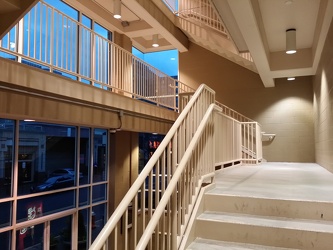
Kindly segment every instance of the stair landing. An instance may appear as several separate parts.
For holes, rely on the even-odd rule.
[[[256,166],[235,166],[224,169],[216,173],[215,179],[216,187],[205,193],[202,203],[202,213],[198,215],[195,224],[195,240],[186,248],[191,250],[200,249],[307,249],[332,249],[333,243],[333,174],[316,164],[308,163],[263,163]]]
[[[311,163],[280,163],[276,162],[272,163],[267,162],[259,165],[240,166],[236,166],[224,169],[218,172],[215,177],[216,188],[210,191],[212,193],[230,195],[251,197],[294,200],[326,202],[333,202],[333,174],[328,171],[317,164]]]

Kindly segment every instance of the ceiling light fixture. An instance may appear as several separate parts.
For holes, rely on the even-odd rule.
[[[121,17],[121,1],[119,0],[114,0],[114,6],[113,4],[114,10],[113,9],[114,14],[115,15],[113,15],[115,19],[120,19]]]
[[[288,54],[292,54],[296,53],[296,29],[292,28],[294,29],[290,29],[286,30],[286,53]]]
[[[295,80],[295,77],[288,77],[287,79],[288,81],[292,81]]]
[[[152,46],[156,48],[157,47],[159,47],[158,40],[158,34],[154,34],[152,40]]]

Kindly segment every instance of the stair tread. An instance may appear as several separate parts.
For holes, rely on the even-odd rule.
[[[267,227],[282,228],[293,229],[305,231],[320,232],[329,233],[333,233],[333,221],[322,221],[302,219],[294,219],[281,217],[263,216],[235,213],[216,212],[210,211],[205,211],[196,219],[201,220],[215,221],[222,222],[240,224],[259,226]]]
[[[259,250],[293,250],[290,248],[284,248],[268,246],[259,245],[246,243],[241,243],[222,241],[213,240],[200,238],[196,238],[189,246],[186,250],[203,250],[201,249],[210,250],[224,249],[233,250],[242,250],[246,249]]]

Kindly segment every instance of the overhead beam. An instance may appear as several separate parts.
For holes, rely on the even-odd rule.
[[[125,6],[133,11],[139,17],[144,20],[151,25],[156,32],[156,34],[160,34],[176,48],[181,52],[188,51],[189,42],[186,36],[158,7],[150,0],[122,0],[122,2]]]
[[[258,6],[251,4],[257,2],[249,0],[240,1],[228,0],[228,3],[237,23],[240,30],[244,38],[247,43],[248,48],[255,63],[257,67],[258,72],[265,87],[275,87],[274,79],[270,75],[269,55],[266,42],[263,37],[266,37],[262,33],[263,31],[258,21],[257,22],[257,18],[261,14],[256,12],[260,11]]]
[[[40,0],[23,0],[17,1],[17,0],[12,3],[14,3],[13,8],[9,8],[7,12],[1,13],[0,24],[0,39],[2,39],[19,21],[23,18],[25,14],[31,10],[39,1]],[[9,1],[4,1],[7,2]]]

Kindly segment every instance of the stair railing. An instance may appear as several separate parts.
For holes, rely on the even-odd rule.
[[[172,181],[188,147],[193,140],[192,140],[209,106],[215,102],[215,92],[203,83],[198,89],[180,114],[178,118],[140,174],[114,212],[100,233],[89,249],[100,249],[108,244],[108,248],[125,250],[130,249],[135,249],[142,235],[147,229],[147,225],[150,221],[167,189],[171,182],[173,183],[177,180]],[[213,131],[212,125],[208,125],[209,131],[202,132],[208,137],[197,144],[203,149],[211,154],[210,156],[197,154],[189,161],[189,166],[193,166],[193,161],[198,161],[202,163],[200,167],[194,171],[194,167],[189,167],[185,172],[181,174],[181,178],[184,185],[178,184],[177,191],[173,193],[171,201],[167,205],[159,225],[159,231],[155,234],[162,236],[150,241],[148,245],[151,250],[153,245],[164,245],[168,249],[175,249],[177,236],[183,228],[183,224],[188,213],[191,202],[190,196],[186,195],[192,193],[195,189],[197,185],[197,181],[206,173],[213,172],[214,150],[206,148],[208,144],[206,140],[212,137]]]
[[[202,184],[207,178],[212,180],[214,175],[215,151],[215,133],[216,125],[214,117],[215,111],[221,112],[221,108],[214,104],[211,104],[201,122],[176,169],[170,182],[162,197],[137,246],[136,249],[163,249],[178,249],[185,232],[188,221],[197,198]],[[165,231],[166,218],[164,216],[167,210],[171,210],[171,234]],[[170,244],[166,244],[169,240]]]
[[[251,121],[253,122],[242,122],[241,125],[242,150],[242,162],[248,164],[257,164],[263,159],[262,152],[261,128],[261,127],[259,123],[257,122]]]

